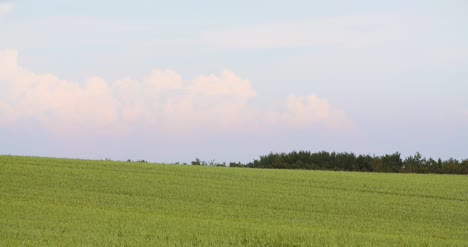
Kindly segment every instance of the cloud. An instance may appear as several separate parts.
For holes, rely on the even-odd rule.
[[[318,126],[336,130],[348,130],[353,128],[353,124],[342,110],[336,108],[327,101],[316,96],[300,96],[292,95],[285,99],[282,109],[264,110],[260,105],[253,103],[256,93],[250,81],[242,78],[230,70],[225,70],[218,75],[203,75],[187,80],[174,71],[168,70],[155,70],[141,79],[125,78],[111,82],[99,77],[92,77],[81,83],[64,80],[50,74],[36,74],[25,69],[18,65],[18,53],[13,50],[0,51],[0,126],[12,126],[21,121],[33,119],[38,121],[51,132],[60,135],[70,135],[84,133],[128,134],[137,131],[143,132],[175,135],[199,133],[264,131],[270,128],[300,128],[305,129]]]
[[[310,96],[304,97],[292,95],[288,97],[287,103],[286,122],[292,125],[302,126],[306,125],[323,123],[334,128],[338,128],[345,127],[352,128],[351,124],[348,120],[346,115],[344,111],[334,108],[327,100],[319,98],[315,96]]]
[[[7,2],[1,2],[0,0],[0,17],[8,15],[13,9],[13,5],[11,3]]]

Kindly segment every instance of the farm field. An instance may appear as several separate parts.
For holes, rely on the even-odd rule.
[[[119,162],[0,156],[0,246],[60,246],[81,245],[118,246],[122,245],[139,246],[145,245],[160,246],[468,246],[468,176],[453,175],[387,174],[319,171],[279,170],[165,165]]]

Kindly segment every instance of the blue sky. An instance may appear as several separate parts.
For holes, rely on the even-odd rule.
[[[10,154],[84,158],[141,159],[164,162],[189,161],[197,157],[205,160],[232,161],[247,161],[271,151],[311,150],[350,151],[359,153],[382,154],[398,151],[408,155],[418,152],[434,158],[468,158],[468,28],[468,4],[464,1],[393,1],[384,3],[375,1],[238,1],[227,3],[212,1],[3,1],[0,6],[0,153]]]

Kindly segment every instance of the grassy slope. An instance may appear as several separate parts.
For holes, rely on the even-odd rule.
[[[468,246],[468,176],[352,173],[338,172],[269,170],[176,166],[110,162],[0,156],[0,246],[17,245],[137,245],[218,246],[223,245],[250,246],[369,245],[393,245]]]

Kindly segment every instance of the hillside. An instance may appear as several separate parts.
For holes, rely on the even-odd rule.
[[[254,169],[144,164],[136,163],[0,156],[0,246],[79,245],[226,246],[321,246],[325,245],[368,246],[384,245],[411,246],[468,246],[468,177],[459,175],[380,174],[372,173]]]

